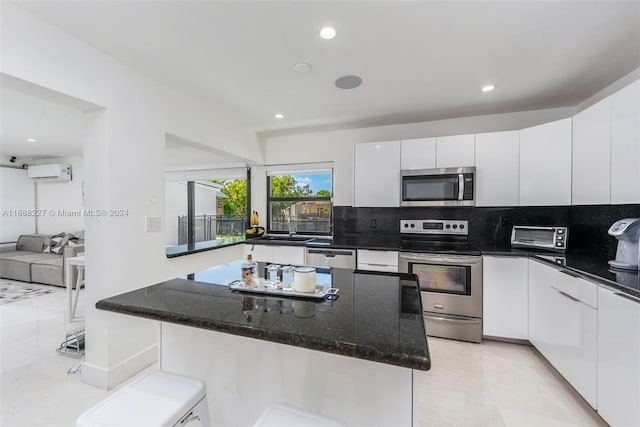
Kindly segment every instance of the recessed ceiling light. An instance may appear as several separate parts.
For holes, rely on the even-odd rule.
[[[301,74],[307,73],[311,71],[312,67],[310,64],[304,62],[300,62],[296,64],[293,67],[294,72]]]
[[[277,119],[283,119],[285,116],[284,115],[280,113],[277,113],[273,116]]]
[[[348,75],[338,78],[335,82],[336,87],[343,89],[352,89],[356,88],[362,84],[362,80],[359,76],[353,75]]]
[[[493,85],[487,85],[481,88],[482,92],[487,92],[491,91],[495,89],[495,86]]]
[[[334,28],[330,27],[323,27],[320,32],[320,36],[324,39],[333,39],[336,35],[336,31]]]
[[[26,140],[27,142],[31,142],[32,143],[37,141],[36,139],[32,138],[27,138]]]

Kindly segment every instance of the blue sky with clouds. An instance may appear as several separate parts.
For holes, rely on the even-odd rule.
[[[292,174],[298,185],[303,185],[308,184],[315,194],[318,190],[323,189],[327,190],[332,191],[331,172],[321,172],[323,173],[303,174]]]

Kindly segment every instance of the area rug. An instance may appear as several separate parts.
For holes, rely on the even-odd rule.
[[[30,284],[3,280],[0,283],[0,305],[4,305],[10,303],[47,294],[54,292],[53,290],[42,287],[35,286]]]

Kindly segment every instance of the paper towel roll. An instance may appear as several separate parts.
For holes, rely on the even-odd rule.
[[[297,267],[294,271],[294,276],[293,285],[295,292],[311,293],[315,292],[316,280],[316,272],[315,268],[311,267]]]

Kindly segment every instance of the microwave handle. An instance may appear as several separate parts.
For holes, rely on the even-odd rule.
[[[464,176],[463,174],[459,174],[459,190],[458,199],[459,201],[463,201],[464,193]]]

